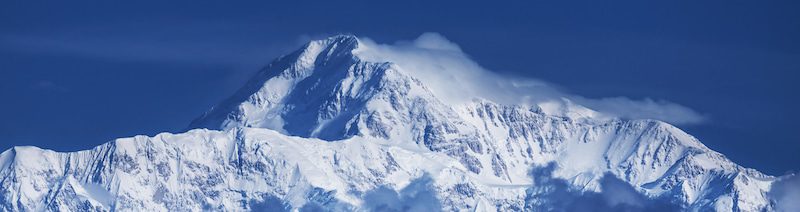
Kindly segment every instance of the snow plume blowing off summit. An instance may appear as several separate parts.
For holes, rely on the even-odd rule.
[[[591,99],[569,94],[545,82],[500,75],[480,67],[456,45],[437,34],[427,33],[414,40],[385,45],[350,35],[338,35],[310,42],[298,50],[278,58],[254,75],[240,90],[192,122],[189,132],[117,139],[86,151],[62,153],[30,147],[15,147],[0,154],[0,211],[48,210],[53,211],[155,211],[178,210],[246,211],[250,210],[295,211],[568,211],[595,210],[628,211],[732,211],[795,210],[796,177],[773,177],[739,165],[702,144],[699,140],[671,124],[692,124],[702,122],[704,117],[686,107],[660,100],[633,100],[622,97]]]
[[[411,41],[399,41],[393,44],[379,44],[367,38],[359,38],[363,45],[354,53],[364,60],[373,61],[391,61],[418,78],[440,98],[446,101],[458,104],[471,101],[475,98],[481,98],[504,104],[517,105],[546,105],[547,112],[558,114],[568,113],[571,105],[581,105],[598,112],[597,116],[607,116],[631,119],[655,119],[678,125],[701,123],[707,119],[698,112],[684,106],[664,100],[655,100],[649,99],[635,100],[624,97],[612,97],[597,99],[587,98],[564,92],[556,86],[537,79],[502,75],[484,68],[471,59],[463,52],[459,46],[437,33],[424,33],[416,39]]]

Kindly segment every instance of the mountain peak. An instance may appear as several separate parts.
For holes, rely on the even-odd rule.
[[[343,34],[336,34],[328,37],[322,40],[328,40],[336,42],[358,42],[358,39],[356,35],[345,33],[341,33]]]
[[[192,127],[225,130],[240,128],[267,128],[285,135],[319,139],[332,142],[354,138],[390,143],[401,148],[442,153],[457,161],[462,170],[472,175],[507,183],[528,182],[527,166],[554,160],[566,167],[559,171],[559,177],[570,179],[587,190],[597,189],[604,171],[626,180],[634,186],[639,186],[650,195],[683,195],[688,197],[678,202],[705,208],[695,199],[724,199],[723,195],[691,196],[704,191],[703,183],[716,176],[702,173],[713,172],[725,175],[740,173],[755,177],[764,176],[756,172],[751,173],[704,146],[693,137],[666,123],[648,120],[599,119],[590,110],[578,105],[563,113],[553,112],[553,108],[541,104],[534,109],[500,104],[487,99],[456,103],[439,99],[448,95],[438,96],[415,77],[430,76],[418,70],[406,70],[415,67],[412,60],[394,64],[392,58],[381,55],[378,48],[359,48],[360,42],[354,35],[336,35],[323,39],[312,41],[298,51],[278,59],[254,76],[249,83],[232,97],[192,123]],[[740,198],[744,202],[754,202],[756,208],[762,207],[760,199]],[[736,187],[746,186],[731,179],[721,183]],[[754,192],[763,192],[763,187],[750,189]],[[768,185],[768,179],[756,185]],[[453,83],[427,80],[430,83]],[[685,185],[675,182],[692,181]],[[455,95],[470,95],[466,92]]]
[[[360,44],[356,35],[340,34],[323,39],[310,41],[303,48],[276,60],[260,71],[242,88],[234,95],[191,123],[190,128],[226,129],[237,127],[254,127],[267,128],[284,132],[288,134],[306,137],[317,137],[325,120],[334,119],[344,109],[352,110],[354,105],[341,105],[358,99],[366,99],[369,94],[366,90],[376,88],[384,71],[391,66],[387,63],[378,63],[362,61],[352,53]],[[328,137],[330,139],[342,139],[341,135],[336,138]],[[338,131],[334,134],[344,134]]]
[[[338,34],[326,38],[317,40],[313,40],[306,44],[301,50],[310,52],[314,52],[318,51],[328,53],[324,56],[331,56],[336,54],[343,55],[342,53],[349,54],[360,46],[360,42],[358,38],[354,35],[348,34]]]
[[[446,101],[438,99],[454,95],[475,97],[468,92],[434,93],[425,86],[464,84],[468,87],[476,85],[446,78],[432,79],[419,69],[418,58],[394,63],[383,59],[405,59],[409,56],[434,57],[438,54],[452,54],[455,47],[433,42],[419,44],[428,54],[393,57],[377,54],[380,48],[359,48],[360,42],[354,35],[336,35],[310,42],[297,51],[277,59],[256,74],[235,94],[193,122],[190,128],[207,128],[213,130],[193,130],[183,133],[118,139],[91,150],[71,153],[61,153],[34,148],[17,147],[0,154],[0,180],[0,195],[0,211],[29,210],[46,207],[50,210],[85,210],[89,208],[116,210],[259,210],[258,201],[277,202],[279,208],[295,210],[313,204],[350,211],[366,207],[371,191],[389,188],[400,191],[416,187],[415,178],[426,176],[432,199],[441,199],[441,207],[446,211],[477,210],[481,211],[534,210],[548,199],[535,192],[544,188],[536,181],[538,177],[563,179],[564,186],[584,192],[603,192],[605,175],[620,179],[648,198],[665,199],[690,211],[758,211],[769,209],[770,202],[765,196],[775,178],[744,168],[702,145],[697,139],[666,123],[652,120],[598,119],[579,106],[565,112],[574,116],[552,115],[553,107],[503,104],[480,98],[468,102]],[[547,176],[534,175],[531,169],[551,162],[559,166]]]

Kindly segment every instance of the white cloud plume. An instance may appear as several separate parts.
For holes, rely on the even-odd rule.
[[[800,202],[797,201],[800,200],[800,175],[796,174],[789,174],[778,179],[772,186],[768,194],[775,211],[781,212],[800,211]]]
[[[601,190],[597,192],[589,191],[583,191],[573,188],[568,181],[553,176],[553,173],[558,167],[556,163],[549,163],[543,166],[533,166],[528,175],[533,179],[534,184],[527,189],[525,200],[525,211],[532,211],[643,211],[655,212],[662,211],[679,211],[680,206],[671,203],[666,199],[653,199],[637,192],[635,188],[622,180],[609,173],[605,174],[600,180],[600,184]]]
[[[538,79],[515,76],[502,75],[482,67],[465,54],[458,45],[435,33],[425,33],[412,41],[399,41],[393,44],[379,44],[368,38],[360,38],[362,46],[354,53],[367,61],[390,61],[396,63],[403,71],[407,71],[420,80],[440,98],[452,103],[461,103],[469,101],[476,97],[504,104],[539,105],[549,105],[545,112],[559,111],[563,115],[583,110],[577,114],[598,117],[616,117],[628,119],[656,119],[675,124],[695,124],[704,122],[706,118],[698,112],[684,106],[669,101],[648,99],[636,100],[625,97],[620,97],[593,99],[565,92],[554,85]],[[587,107],[592,110],[586,110],[582,106]],[[554,105],[558,105],[556,109],[552,109]]]
[[[616,97],[596,99],[585,98],[573,95],[571,98],[579,104],[583,105],[595,110],[614,116],[630,119],[650,119],[663,120],[675,124],[691,124],[706,122],[706,117],[687,107],[671,102],[663,100],[655,100],[648,98],[640,100],[634,100],[624,97]]]
[[[362,207],[367,211],[398,211],[419,212],[426,211],[430,212],[437,211],[441,211],[441,204],[436,195],[435,189],[433,186],[433,179],[427,174],[421,177],[411,181],[409,185],[398,191],[396,191],[388,187],[379,187],[369,191],[364,194],[364,204]]]

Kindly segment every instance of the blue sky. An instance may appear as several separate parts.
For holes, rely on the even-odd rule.
[[[438,32],[457,44],[472,59],[488,69],[509,75],[538,78],[560,86],[564,90],[590,98],[617,97],[666,100],[691,108],[706,117],[705,122],[678,126],[699,138],[709,147],[725,154],[737,163],[773,174],[800,169],[800,133],[800,118],[797,80],[800,68],[800,1],[689,1],[651,2],[626,0],[610,2],[586,1],[515,1],[494,3],[453,1],[390,3],[372,3],[358,1],[277,3],[273,2],[221,2],[187,1],[121,3],[115,2],[57,2],[13,1],[0,3],[0,149],[18,145],[31,145],[63,151],[86,149],[115,138],[142,134],[153,135],[162,131],[179,132],[193,119],[235,91],[252,74],[275,57],[299,47],[304,41],[336,33],[351,33],[381,42],[413,39],[425,32]]]

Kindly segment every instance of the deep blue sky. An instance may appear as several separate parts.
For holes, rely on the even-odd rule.
[[[166,131],[177,132],[213,105],[234,92],[252,73],[275,57],[300,46],[303,41],[329,34],[343,32],[369,37],[381,43],[412,39],[424,32],[439,32],[457,44],[476,61],[490,70],[538,78],[563,86],[566,90],[588,97],[614,97],[666,99],[692,108],[710,117],[707,123],[680,127],[699,138],[708,146],[727,155],[737,163],[773,174],[800,169],[800,99],[797,94],[800,63],[800,1],[662,1],[620,1],[524,1],[486,4],[457,1],[436,3],[370,4],[363,2],[300,2],[296,5],[262,2],[141,2],[134,4],[104,1],[79,3],[72,1],[7,1],[0,3],[0,149],[18,145],[31,145],[63,151],[86,149],[115,138]]]

